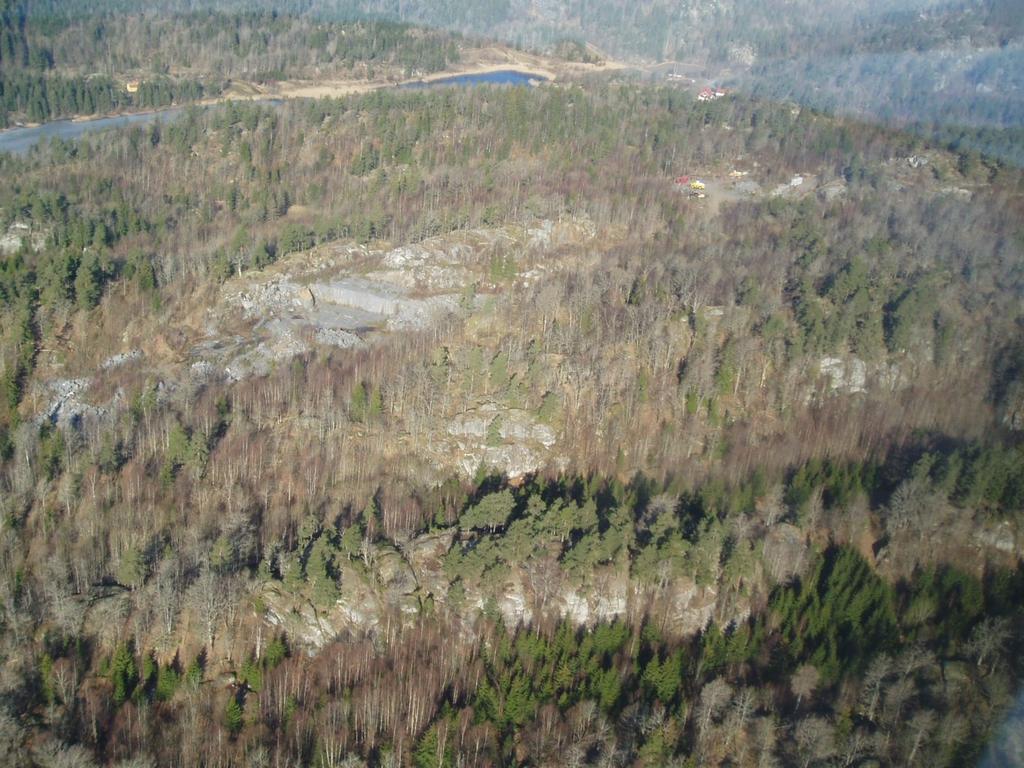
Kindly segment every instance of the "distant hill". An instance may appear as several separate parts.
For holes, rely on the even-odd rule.
[[[165,0],[143,7],[135,0],[36,0],[27,4],[32,21],[104,12],[180,12],[204,9],[301,15],[316,21],[384,18],[499,39],[528,47],[556,50],[568,40],[587,42],[618,58],[647,63],[677,61],[700,67],[713,79],[768,97],[911,127],[1020,163],[1017,134],[1024,125],[1024,20],[1015,0],[860,0],[855,4],[799,0],[466,0]],[[5,18],[18,19],[15,9],[26,7],[8,0]]]
[[[563,38],[583,38],[616,55],[658,60],[697,56],[725,62],[749,49],[757,59],[803,55],[812,50],[843,54],[857,50],[921,50],[969,39],[973,45],[1004,45],[1023,34],[1018,5],[1011,0],[937,2],[933,0],[860,0],[855,4],[806,0],[718,0],[468,0],[462,3],[451,0],[166,0],[142,6],[135,0],[38,0],[29,4],[34,14],[72,15],[106,10],[117,11],[164,10],[178,12],[209,8],[237,11],[272,10],[285,14],[307,14],[327,20],[374,16],[507,39],[527,45],[546,45]]]

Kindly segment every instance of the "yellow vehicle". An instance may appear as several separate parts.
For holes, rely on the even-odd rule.
[[[706,187],[704,183],[698,180],[693,180],[695,181],[690,182],[690,189],[697,192],[704,191]]]

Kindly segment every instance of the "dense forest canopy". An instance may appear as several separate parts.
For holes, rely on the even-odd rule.
[[[459,61],[463,41],[455,35],[412,28],[406,25],[373,20],[346,23],[326,23],[269,12],[225,13],[209,11],[178,15],[101,13],[94,9],[82,16],[26,15],[24,4],[9,2],[3,13],[3,30],[0,42],[0,128],[20,117],[34,123],[56,118],[168,106],[220,96],[234,79],[253,84],[295,78],[346,77],[372,79],[379,77],[407,78],[443,70]]]
[[[544,45],[565,37],[585,39],[616,55],[637,55],[655,59],[682,59],[698,53],[727,61],[730,49],[750,45],[759,57],[794,56],[815,48],[841,54],[863,51],[923,50],[968,40],[977,47],[1006,45],[1024,32],[1013,0],[987,0],[979,3],[960,0],[862,0],[856,3],[731,0],[723,3],[658,0],[597,0],[539,3],[522,0],[472,0],[460,3],[419,0],[286,0],[282,2],[242,2],[238,0],[209,0],[205,2],[162,0],[150,8],[155,11],[178,13],[204,8],[241,12],[263,10],[328,20],[378,17],[487,36],[498,35],[530,45]],[[33,14],[72,19],[103,9],[126,14],[140,9],[132,0],[105,0],[97,2],[33,0]]]
[[[1009,114],[931,128],[874,123],[826,101],[814,109],[762,88],[707,99],[677,81],[654,82],[596,64],[533,86],[372,90],[343,97],[189,105],[178,117],[0,156],[0,580],[0,763],[31,766],[736,766],[1021,765],[1020,683],[1024,668],[1024,173],[1008,158],[1020,150]],[[332,77],[394,82],[445,69],[489,45],[462,32],[517,37],[519,3],[286,4],[269,8],[167,3],[140,13],[131,3],[3,2],[0,95],[16,120],[202,100],[245,82]],[[797,2],[803,23],[729,31],[778,7],[731,4],[714,11],[720,30],[663,47],[682,4],[532,4],[531,46],[620,26],[635,56],[729,56],[720,46],[746,43],[788,65],[835,8]],[[999,2],[970,6],[876,2],[836,16],[835,52],[852,57],[940,47],[958,12],[975,20],[963,37],[1010,54],[1019,24]],[[974,141],[994,134],[1004,152],[978,152]]]
[[[410,23],[498,40],[528,48],[598,62],[609,56],[630,64],[679,68],[718,83],[770,98],[899,125],[932,137],[958,136],[963,145],[1021,164],[1019,136],[1024,127],[1023,82],[1024,23],[1013,0],[892,2],[704,2],[592,0],[549,4],[511,0],[478,0],[462,3],[366,0],[302,0],[298,2],[162,2],[144,9],[134,3],[112,0],[96,3],[5,0],[0,69],[6,72],[0,93],[0,125],[16,116],[36,122],[52,117],[173,104],[217,96],[230,79],[260,82],[296,78],[407,76],[442,70],[459,61],[468,39],[401,26]],[[125,94],[116,80],[124,76],[150,81],[145,94]]]

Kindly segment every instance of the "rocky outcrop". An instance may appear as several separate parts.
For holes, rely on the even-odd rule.
[[[669,609],[665,626],[670,632],[681,635],[688,635],[704,629],[715,616],[718,593],[714,587],[697,585],[692,579],[685,577],[674,580],[669,586],[667,600]]]
[[[821,376],[826,378],[829,394],[864,394],[872,387],[894,392],[908,385],[908,381],[904,371],[899,364],[882,361],[870,365],[859,357],[851,355],[845,357],[825,356],[818,363],[818,371]]]
[[[1024,542],[1021,542],[1016,529],[1009,521],[1003,521],[983,526],[975,529],[972,534],[975,541],[984,548],[990,548],[999,552],[1016,557],[1024,556]]]
[[[999,406],[1002,423],[1009,429],[1015,431],[1024,431],[1024,383],[1015,380],[1008,388],[1005,396]]]
[[[459,415],[450,421],[447,430],[450,435],[485,439],[491,426],[497,418],[497,430],[502,440],[539,443],[547,448],[555,444],[556,440],[555,432],[550,426],[540,423],[528,412],[517,409],[502,409],[492,404],[487,404],[476,410]]]
[[[866,393],[867,375],[867,368],[864,362],[858,358],[852,357],[845,360],[837,357],[823,357],[819,363],[819,370],[821,374],[829,378],[829,387],[832,392],[853,393]]]
[[[144,355],[143,351],[139,349],[133,349],[128,351],[110,356],[100,366],[101,370],[110,370],[121,367],[133,362],[143,359]]]
[[[64,429],[78,429],[88,422],[95,424],[107,416],[122,397],[119,391],[114,398],[103,405],[95,405],[84,400],[83,395],[92,384],[92,380],[87,378],[53,380],[39,387],[44,391],[40,394],[47,399],[48,404],[39,418],[48,420],[53,424]]]
[[[449,582],[443,570],[443,559],[452,547],[457,531],[454,527],[442,531],[429,533],[411,539],[402,545],[402,551],[409,566],[415,574],[421,593],[425,596],[442,596],[447,593]]]
[[[657,590],[642,587],[616,566],[608,565],[589,575],[585,583],[573,582],[557,568],[546,570],[529,565],[511,566],[500,583],[485,589],[472,585],[466,586],[465,599],[453,604],[448,601],[449,580],[442,565],[456,538],[455,527],[411,537],[397,547],[377,543],[364,559],[339,561],[341,574],[337,599],[329,605],[317,604],[304,584],[292,590],[277,581],[262,583],[257,591],[265,607],[264,620],[309,649],[318,649],[340,638],[371,637],[391,626],[413,623],[431,598],[460,614],[468,631],[477,613],[494,607],[508,626],[532,623],[540,614],[548,618],[565,618],[582,627],[626,617],[651,605],[665,631],[682,636],[703,629],[710,622],[741,618],[743,605],[722,606],[716,587],[697,584],[691,577],[678,577]]]
[[[502,474],[513,480],[535,472],[545,465],[546,457],[542,453],[520,444],[495,446],[470,446],[464,447],[457,465],[465,477],[472,477],[481,466]]]
[[[372,562],[373,576],[386,603],[399,610],[402,614],[415,615],[419,612],[419,601],[416,595],[419,589],[419,585],[416,575],[411,567],[397,550],[389,547],[377,547]]]
[[[10,255],[18,253],[23,247],[27,247],[34,251],[40,251],[45,244],[46,234],[32,229],[29,225],[22,222],[15,222],[10,225],[5,233],[0,236],[0,255]]]
[[[593,238],[597,229],[587,218],[561,221],[543,221],[532,227],[507,227],[469,230],[389,249],[342,243],[324,244],[304,253],[292,254],[268,269],[241,274],[224,285],[218,304],[210,311],[207,340],[193,348],[195,362],[208,363],[233,380],[264,374],[276,363],[307,352],[314,344],[350,349],[372,341],[374,333],[421,329],[457,309],[464,290],[484,278],[494,253],[513,253],[524,257]],[[496,465],[523,466],[536,463],[522,456],[496,457]],[[239,337],[225,331],[240,318],[251,325],[251,333]]]
[[[438,446],[458,455],[457,463],[465,476],[472,476],[481,465],[500,471],[513,478],[522,476],[538,470],[549,459],[549,450],[557,443],[557,436],[553,428],[540,422],[529,412],[518,409],[502,408],[494,404],[484,404],[480,408],[458,415],[449,422],[446,432],[453,438],[446,445]]]
[[[387,606],[378,594],[378,589],[357,570],[343,563],[338,598],[332,605],[318,605],[301,591],[291,592],[277,582],[267,582],[259,587],[259,595],[266,607],[264,617],[267,623],[284,631],[292,639],[312,650],[319,649],[340,638],[371,637],[383,627],[388,613]]]

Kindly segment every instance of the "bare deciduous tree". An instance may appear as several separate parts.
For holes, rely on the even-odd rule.
[[[809,768],[814,762],[827,760],[835,754],[835,730],[832,724],[823,717],[813,716],[801,720],[796,726],[794,734],[794,740],[802,768]]]
[[[820,678],[820,674],[814,666],[806,664],[800,666],[794,673],[790,680],[790,687],[792,691],[797,697],[795,708],[798,712],[802,701],[806,697],[810,697],[817,688]]]
[[[966,647],[967,652],[976,659],[977,668],[982,668],[988,661],[989,665],[989,673],[993,672],[1010,639],[1011,635],[1009,620],[1005,618],[996,618],[988,617],[978,624],[972,631]]]
[[[189,589],[186,597],[188,603],[204,632],[206,647],[212,648],[215,637],[215,631],[218,625],[222,622],[228,606],[228,597],[221,582],[209,566],[204,566],[199,576]]]

